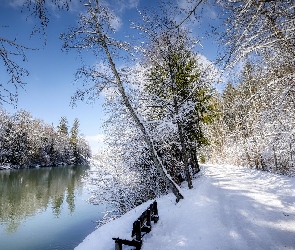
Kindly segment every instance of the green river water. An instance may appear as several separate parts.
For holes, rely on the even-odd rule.
[[[90,194],[86,185],[82,180],[87,172],[88,167],[84,166],[67,166],[61,167],[15,170],[0,170],[0,250],[27,250],[72,249],[76,246],[90,233],[95,230],[96,221],[102,218],[104,207],[90,204],[86,201]]]

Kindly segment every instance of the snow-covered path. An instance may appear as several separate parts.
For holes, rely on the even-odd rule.
[[[175,208],[168,204],[160,205],[159,211],[168,211],[172,209],[174,213],[162,213],[160,226],[155,227],[150,238],[146,240],[143,249],[156,249],[152,246],[159,246],[159,249],[277,249],[295,249],[295,191],[294,178],[292,183],[288,178],[258,171],[241,168],[225,166],[212,166],[204,168],[204,176],[194,182],[195,189],[186,191],[185,194],[185,200],[177,204]]]
[[[142,250],[162,250],[185,249],[189,250],[202,249],[222,249],[226,250],[233,249],[295,249],[295,179],[254,170],[250,170],[245,168],[225,166],[208,166],[203,169],[203,174],[194,181],[194,190],[184,190],[185,199],[175,205],[173,194],[158,199],[159,213],[160,219],[149,234],[144,237]],[[111,237],[130,237],[132,225],[132,220],[136,219],[147,205],[146,203],[117,220],[98,229],[81,244],[78,249],[115,249]],[[100,244],[102,237],[106,241],[104,245]]]

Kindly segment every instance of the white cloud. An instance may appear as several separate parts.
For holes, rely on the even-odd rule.
[[[204,15],[206,18],[217,19],[218,17],[217,10],[214,6],[210,5],[205,5],[204,8]]]
[[[103,134],[99,134],[97,135],[87,136],[84,138],[90,142],[103,142],[104,138],[104,135]]]
[[[193,7],[195,3],[194,1],[182,0],[178,0],[177,3],[179,7],[180,8],[182,9],[189,10]]]
[[[136,8],[138,6],[139,2],[139,0],[123,0],[119,1],[117,0],[112,3],[116,6],[115,7],[116,11],[120,12],[124,12],[124,11],[129,9]]]
[[[91,135],[85,136],[85,138],[88,142],[91,148],[93,154],[97,153],[99,149],[102,149],[100,148],[104,147],[104,135],[102,134],[99,134],[95,135]]]
[[[114,30],[117,31],[121,28],[122,24],[120,17],[116,16],[115,15],[115,19],[114,17],[110,22],[111,25]]]
[[[110,23],[113,28],[117,31],[122,27],[122,22],[121,18],[125,11],[137,7],[139,3],[139,0],[103,0],[102,2],[104,6],[106,6],[114,13],[112,13],[114,17],[113,18]]]
[[[139,2],[139,0],[127,0],[128,7],[130,8],[134,8],[138,6]]]
[[[210,67],[211,65],[214,66],[214,64],[205,56],[201,54],[198,54],[197,59],[199,64],[203,65],[205,67]]]
[[[23,6],[26,0],[13,0],[11,1],[10,1],[9,5],[16,8],[19,7]]]
[[[210,81],[219,89],[223,88],[222,87],[217,84],[225,82],[226,79],[221,70],[218,69],[215,64],[211,61],[205,56],[201,54],[198,54],[197,56],[197,60],[201,71],[205,72],[206,78]]]

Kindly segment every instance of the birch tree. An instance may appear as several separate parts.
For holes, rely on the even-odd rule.
[[[85,66],[78,71],[78,75],[84,77],[88,80],[92,81],[94,85],[83,91],[78,91],[76,96],[77,98],[81,97],[83,99],[88,92],[94,90],[96,94],[107,87],[114,87],[120,97],[122,102],[136,126],[142,134],[144,141],[159,172],[162,176],[166,183],[172,190],[176,197],[177,201],[184,198],[177,185],[168,174],[156,151],[153,140],[148,131],[144,122],[134,108],[126,92],[126,82],[124,82],[124,74],[118,67],[118,56],[124,54],[130,57],[131,48],[129,43],[115,40],[113,35],[114,29],[112,24],[116,17],[113,12],[97,0],[93,0],[84,5],[87,9],[86,13],[80,15],[80,18],[78,27],[71,29],[67,35],[62,35],[62,39],[64,40],[64,48],[69,49],[77,49],[81,51],[89,49],[93,50],[95,54],[102,60],[103,64],[108,70],[108,71],[101,72],[96,66],[88,68]]]

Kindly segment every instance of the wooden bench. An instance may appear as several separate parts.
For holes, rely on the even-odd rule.
[[[152,226],[151,222],[157,223],[159,219],[157,206],[157,202],[155,200],[138,218],[133,224],[132,232],[131,236],[133,240],[129,240],[117,238],[112,238],[115,242],[115,250],[122,250],[122,245],[133,246],[134,246],[136,250],[140,250],[142,245],[142,237],[146,234],[150,232],[152,228]]]

